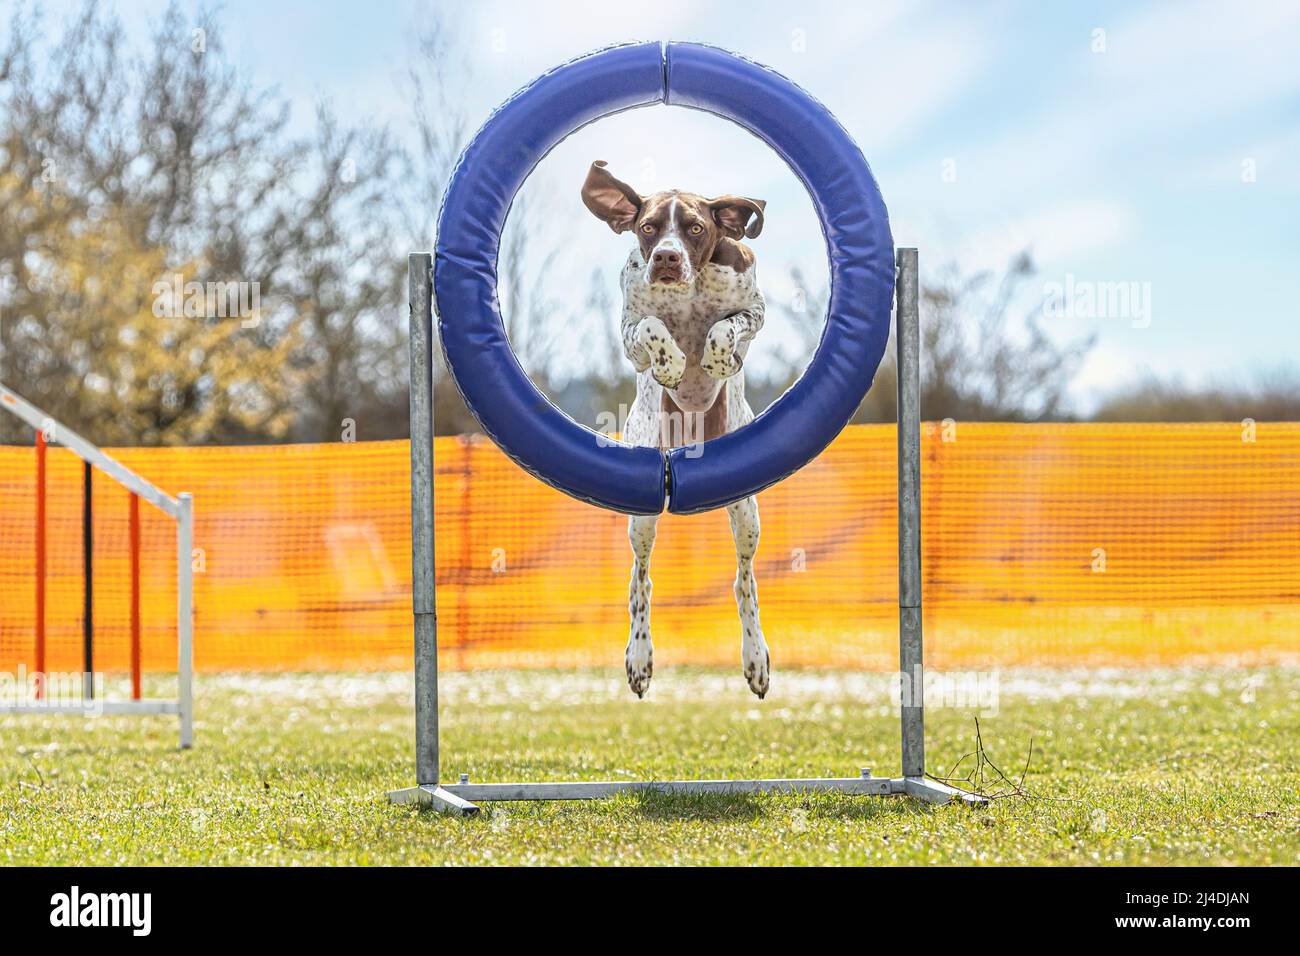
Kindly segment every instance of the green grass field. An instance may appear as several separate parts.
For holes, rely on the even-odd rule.
[[[461,819],[386,803],[383,793],[414,781],[409,675],[230,675],[199,678],[196,749],[177,752],[174,720],[0,717],[0,863],[14,864],[1300,864],[1300,806],[1296,753],[1300,732],[1300,669],[1248,671],[1006,671],[1000,675],[998,713],[980,718],[987,753],[1005,770],[1019,773],[1032,737],[1034,754],[1024,785],[1034,795],[995,801],[989,808],[933,807],[898,799],[787,795],[684,797],[644,794],[591,803],[492,805],[479,818]],[[506,780],[854,775],[862,765],[890,776],[898,772],[898,725],[884,676],[777,672],[770,697],[760,705],[732,672],[669,670],[658,674],[646,701],[633,700],[616,672],[505,672],[445,675],[443,773],[485,781]],[[952,708],[927,713],[931,771],[942,771],[973,745],[975,710]]]

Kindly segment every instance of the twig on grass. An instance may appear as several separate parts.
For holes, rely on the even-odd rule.
[[[1027,757],[1018,779],[1013,781],[990,759],[982,738],[982,733],[978,717],[974,718],[976,742],[975,749],[961,756],[946,775],[938,776],[927,773],[928,777],[946,785],[992,800],[1013,797],[1032,797],[1037,796],[1023,786],[1033,755],[1033,740],[1031,736]],[[966,761],[973,757],[975,765],[959,777],[958,772]]]
[[[23,755],[32,768],[38,778],[39,786],[24,782],[20,782],[20,785],[33,789],[40,790],[45,789],[45,784],[44,777],[30,752]]]

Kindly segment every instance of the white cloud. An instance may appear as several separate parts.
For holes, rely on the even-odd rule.
[[[886,5],[883,18],[874,6],[868,15],[845,19],[840,11],[810,31],[809,52],[802,57],[789,57],[772,62],[819,98],[846,126],[870,156],[879,156],[922,128],[964,95],[970,83],[991,64],[998,47],[998,37],[982,22],[966,15],[940,14],[926,7]]]
[[[1164,181],[1186,161],[1185,139],[1199,137],[1207,143],[1222,139],[1224,123],[1273,104],[1284,103],[1300,89],[1300,70],[1296,65],[1300,4],[1257,4],[1233,5],[1205,2],[1168,4],[1108,25],[1106,53],[1090,54],[1082,41],[1078,52],[1063,58],[1060,74],[1044,77],[1044,83],[1064,91],[1037,117],[1022,113],[1020,124],[988,141],[958,150],[957,158],[965,178],[983,189],[1021,195],[1069,181],[1075,188],[1118,173]]]
[[[1091,414],[1098,406],[1103,398],[1120,388],[1133,383],[1141,377],[1145,369],[1135,366],[1131,350],[1119,350],[1106,341],[1099,341],[1088,355],[1071,384],[1070,395],[1076,411],[1084,415]]]
[[[1024,210],[1015,211],[998,218],[988,210],[932,213],[925,209],[895,223],[896,242],[901,246],[916,246],[924,251],[923,271],[932,267],[954,265],[966,274],[987,270],[1002,271],[1018,253],[1029,251],[1040,270],[1062,272],[1077,268],[1077,263],[1088,255],[1128,241],[1140,225],[1138,215],[1130,204],[1114,198],[1074,198],[1047,201]]]
[[[1300,5],[1288,2],[1254,2],[1227,4],[1214,0],[1162,4],[1136,13],[1108,33],[1108,53],[1092,58],[1112,91],[1125,94],[1121,105],[1129,112],[1140,112],[1150,98],[1159,97],[1163,102],[1162,117],[1202,120],[1212,111],[1240,109],[1264,98],[1300,89],[1294,43],[1300,24]]]
[[[1136,222],[1135,212],[1125,203],[1111,199],[1074,199],[1056,201],[1029,211],[1005,222],[973,233],[957,246],[954,256],[959,265],[971,270],[1003,267],[1019,251],[1029,249],[1040,268],[1068,267],[1071,260],[1104,247],[1127,239]]]

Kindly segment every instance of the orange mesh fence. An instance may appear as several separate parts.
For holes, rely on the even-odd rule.
[[[924,425],[923,530],[927,664],[938,667],[1269,662],[1300,657],[1300,423],[1174,425]],[[164,490],[195,494],[195,657],[203,669],[345,669],[410,667],[409,462],[405,441],[308,446],[118,450],[112,454]],[[523,473],[482,437],[436,440],[437,572],[441,662],[447,667],[621,665],[630,559],[624,517],[574,502]],[[893,426],[855,426],[801,473],[761,495],[762,539],[756,566],[763,625],[778,666],[896,667],[896,464]],[[734,560],[726,514],[662,518],[652,564],[656,663],[738,664],[739,631],[731,588]],[[0,447],[0,671],[32,666],[34,635],[34,451],[30,448]],[[81,470],[69,451],[49,449],[48,668],[77,670],[81,643]],[[95,481],[95,609],[97,665],[125,669],[129,650],[128,495],[100,475]],[[143,517],[143,657],[146,670],[175,669],[174,523],[145,504]]]

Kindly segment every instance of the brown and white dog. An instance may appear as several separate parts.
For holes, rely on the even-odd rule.
[[[602,160],[592,165],[582,190],[583,204],[616,233],[632,232],[637,241],[619,277],[625,301],[621,329],[625,354],[637,372],[637,394],[625,424],[624,440],[634,445],[667,448],[703,441],[734,431],[755,417],[745,398],[743,360],[751,340],[764,322],[764,301],[756,280],[754,252],[738,240],[757,237],[763,227],[765,202],[729,195],[711,199],[677,189],[643,196],[608,172]],[[727,507],[739,565],[734,588],[742,625],[741,652],[743,673],[752,691],[762,699],[769,689],[770,656],[760,624],[753,565],[760,529],[756,499],[752,496]],[[631,624],[625,660],[629,688],[642,697],[652,677],[653,653],[649,620],[651,588],[649,565],[659,516],[632,516],[629,521],[629,537],[634,555],[629,597]]]

